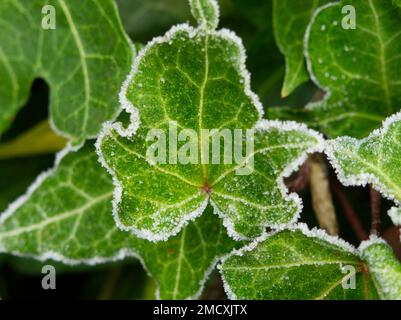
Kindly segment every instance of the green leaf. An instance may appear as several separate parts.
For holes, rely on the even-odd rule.
[[[315,230],[309,231],[305,225],[299,225],[290,230],[279,231],[261,239],[248,247],[242,249],[226,259],[219,267],[223,276],[226,290],[230,298],[239,299],[327,299],[331,300],[338,299],[375,299],[377,296],[372,279],[366,271],[366,267],[355,249],[340,239],[329,236],[321,230]],[[355,280],[355,288],[347,287],[352,276]]]
[[[2,31],[0,35],[0,76],[2,80],[0,91],[0,133],[7,129],[18,111],[26,102],[29,96],[30,87],[34,78],[44,78],[51,88],[50,107],[51,122],[54,128],[64,136],[70,138],[74,145],[80,145],[87,137],[96,137],[104,120],[114,119],[119,111],[117,95],[122,82],[132,60],[132,49],[129,41],[122,28],[118,15],[116,6],[113,0],[96,1],[64,0],[34,0],[30,1],[14,0],[3,0],[0,5],[0,18]],[[43,29],[42,20],[47,21],[52,11],[46,5],[52,6],[55,10],[55,29]],[[98,31],[98,26],[102,26],[102,32]]]
[[[281,51],[284,55],[286,60],[286,73],[281,94],[283,98],[289,95],[301,84],[309,79],[304,58],[304,36],[308,25],[316,9],[324,4],[330,2],[330,0],[306,0],[302,1],[286,0],[273,0],[273,19],[274,33],[277,44]]]
[[[346,1],[330,4],[317,11],[307,32],[306,45],[307,61],[312,78],[318,86],[327,92],[326,98],[319,102],[311,104],[307,107],[315,119],[315,123],[328,135],[333,138],[338,136],[347,135],[359,138],[365,137],[374,129],[380,126],[383,119],[399,110],[401,103],[401,83],[398,71],[401,67],[401,61],[399,53],[401,49],[400,33],[401,25],[401,19],[397,8],[393,6],[390,1],[374,0],[360,1],[356,0]],[[344,29],[342,25],[343,19],[347,20],[347,14],[342,12],[343,6],[350,5],[354,7],[356,12],[356,29]]]
[[[390,200],[394,200],[397,205],[401,205],[401,172],[400,168],[401,164],[401,112],[390,117],[383,122],[383,126],[380,130],[376,130],[366,138],[359,140],[348,137],[341,137],[327,142],[326,152],[334,168],[335,168],[340,181],[347,186],[364,186],[369,183],[377,190]]]
[[[367,262],[368,267],[378,292],[378,294],[381,299],[392,300],[401,300],[401,264],[394,254],[392,248],[383,240],[376,238],[372,238],[371,240],[363,242],[360,247],[363,259]]]
[[[87,145],[78,151],[59,155],[58,163],[54,169],[41,175],[25,195],[12,204],[6,212],[0,216],[0,244],[1,252],[11,253],[20,256],[30,256],[42,260],[51,259],[70,264],[84,263],[93,264],[121,259],[128,256],[136,256],[142,261],[145,267],[159,284],[159,297],[167,299],[180,299],[199,296],[204,282],[218,259],[240,245],[229,238],[219,218],[212,213],[212,209],[208,207],[204,215],[196,221],[191,223],[177,235],[164,242],[154,243],[139,239],[129,233],[118,230],[112,216],[112,199],[113,187],[111,179],[98,162],[94,148]]]
[[[155,241],[164,240],[178,232],[189,221],[200,215],[209,201],[223,219],[231,235],[238,238],[254,237],[260,234],[264,227],[286,224],[296,219],[300,209],[300,199],[294,194],[288,195],[281,178],[289,174],[304,160],[307,153],[320,149],[321,137],[315,133],[298,124],[260,121],[262,106],[249,87],[249,76],[245,69],[245,54],[240,39],[227,30],[217,31],[200,27],[195,29],[186,25],[174,26],[164,37],[155,39],[143,48],[135,60],[133,70],[121,92],[121,98],[124,109],[133,115],[128,128],[119,123],[106,124],[97,144],[101,161],[113,176],[116,185],[114,215],[119,228],[132,231],[140,237]],[[205,159],[212,159],[212,146],[207,153],[203,146],[210,143],[211,137],[202,133],[201,129],[228,129],[231,133],[236,129],[254,133],[254,150],[238,163],[224,164],[207,164]],[[149,161],[147,153],[154,145],[154,141],[145,137],[156,128],[162,134],[176,130],[175,125],[177,130],[192,129],[197,137],[185,142],[195,149],[197,160],[188,165],[173,160],[185,144],[178,141],[177,150],[170,148],[166,164]],[[239,170],[248,170],[254,162],[254,169],[250,175],[237,175]],[[166,145],[176,143],[175,138],[167,134]]]

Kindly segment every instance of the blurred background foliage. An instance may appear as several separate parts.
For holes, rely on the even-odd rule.
[[[42,262],[31,259],[0,255],[0,297],[5,298],[35,298],[112,299],[154,299],[155,284],[146,274],[139,262],[135,259],[95,266],[67,266],[51,261]],[[322,94],[311,82],[301,85],[295,92],[285,99],[280,98],[280,93],[285,71],[284,59],[276,45],[272,28],[272,0],[220,0],[221,10],[221,21],[220,26],[234,31],[242,38],[247,51],[247,67],[251,74],[252,90],[258,94],[266,110],[272,107],[288,106],[292,108],[301,108],[315,97]],[[47,126],[49,90],[45,82],[39,79],[33,83],[30,99],[18,115],[12,126],[0,139],[0,212],[5,210],[10,202],[21,196],[40,173],[52,167],[56,150],[61,149],[64,143],[63,139],[49,141],[47,135],[51,129]],[[172,25],[185,22],[193,23],[186,0],[117,0],[123,24],[134,43],[146,43],[154,37],[164,34]],[[363,188],[343,188],[345,194],[359,216],[364,227],[368,232],[370,225],[370,206],[368,190]],[[339,222],[340,236],[357,246],[359,241],[347,220],[342,207],[336,204],[336,211]],[[216,299],[225,298],[218,272],[214,272],[208,282],[201,298],[208,299]],[[53,264],[57,271],[57,290],[42,290],[41,285],[41,269],[44,264]],[[302,214],[302,221],[307,222],[310,227],[317,226],[317,222],[313,212],[309,188],[305,187],[299,192],[304,201],[304,210]],[[391,242],[400,258],[399,236],[398,230],[392,227],[387,215],[383,215],[383,223],[384,237]],[[18,140],[24,137],[22,144],[31,144],[38,140],[38,134],[42,143],[51,143],[54,148],[47,148],[47,152],[42,151],[40,146],[34,147],[29,155],[20,155]],[[382,213],[392,204],[382,200]],[[333,173],[329,172],[330,179],[335,179]],[[270,118],[267,111],[265,117]]]

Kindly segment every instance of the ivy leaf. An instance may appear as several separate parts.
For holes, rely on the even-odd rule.
[[[79,263],[94,264],[122,259],[128,256],[138,257],[151,275],[155,278],[159,285],[158,296],[164,299],[181,299],[199,296],[204,282],[219,258],[242,244],[229,238],[219,218],[212,213],[212,208],[208,207],[204,215],[196,221],[191,223],[178,234],[165,242],[153,243],[117,229],[111,214],[113,186],[110,176],[101,168],[93,147],[87,145],[75,153],[61,154],[54,169],[41,175],[25,195],[12,204],[7,211],[0,216],[0,251],[20,256],[31,256],[41,260],[51,259],[74,265]]]
[[[363,259],[366,261],[371,275],[373,279],[380,298],[388,300],[401,300],[401,266],[392,249],[384,240],[374,237],[369,240],[362,243],[360,247]]]
[[[386,197],[394,201],[399,206],[401,203],[401,173],[400,169],[401,163],[401,112],[390,117],[384,121],[383,126],[380,130],[376,130],[366,138],[359,140],[348,137],[341,137],[327,142],[326,152],[334,168],[335,168],[340,181],[347,186],[364,186],[369,183]]]
[[[273,22],[275,38],[280,51],[285,55],[286,63],[286,70],[284,82],[281,94],[284,98],[292,93],[298,86],[309,79],[304,58],[304,36],[308,25],[312,16],[317,8],[329,2],[331,0],[308,0],[304,1],[282,0],[273,0]]]
[[[119,106],[116,97],[124,77],[127,73],[132,59],[132,49],[129,41],[122,28],[114,0],[97,1],[63,0],[52,1],[42,0],[23,1],[19,0],[5,0],[0,3],[0,18],[2,31],[0,35],[0,75],[2,82],[0,93],[0,134],[9,127],[15,115],[28,99],[31,84],[36,77],[44,78],[51,88],[50,107],[51,122],[54,128],[64,136],[70,138],[74,145],[80,145],[86,138],[97,136],[102,123],[107,120],[114,119],[119,111]],[[43,29],[41,20],[50,18],[53,11],[55,15],[55,29]],[[98,32],[98,25],[102,25],[102,32]]]
[[[227,30],[215,31],[217,5],[203,1],[197,19],[204,19],[199,28],[193,28],[186,25],[174,26],[164,37],[156,38],[141,50],[134,63],[133,69],[124,86],[120,97],[125,110],[132,114],[131,123],[126,127],[120,123],[106,124],[97,142],[97,148],[102,162],[112,175],[116,186],[114,200],[114,215],[119,228],[133,231],[137,236],[154,241],[164,240],[180,231],[184,225],[201,214],[209,200],[228,228],[231,236],[238,238],[259,236],[264,227],[286,224],[296,219],[300,209],[300,199],[294,194],[288,195],[281,179],[303,161],[307,153],[320,149],[321,137],[303,126],[293,123],[260,121],[262,106],[249,87],[249,76],[245,68],[245,54],[240,39]],[[223,130],[248,130],[253,135],[254,151],[237,163],[206,164],[206,159],[212,159],[212,147],[208,152],[203,148],[211,136],[203,134],[201,130],[218,128],[218,134]],[[198,138],[186,141],[196,153],[197,160],[187,165],[174,160],[185,143],[179,141],[176,150],[169,148],[166,164],[148,161],[147,153],[154,145],[154,141],[147,139],[148,133],[156,129],[163,134],[175,129],[192,129]],[[237,175],[238,170],[249,170],[252,162],[255,168],[250,175]],[[168,134],[166,145],[174,144],[176,139]]]
[[[371,276],[367,273],[366,266],[359,256],[356,250],[342,240],[327,235],[322,230],[314,231],[309,231],[305,225],[299,225],[290,230],[283,230],[263,238],[229,257],[219,267],[223,276],[226,290],[230,298],[237,299],[333,299],[375,299],[377,295]],[[355,277],[355,288],[347,288],[347,284],[351,284],[350,277]]]
[[[315,119],[315,123],[327,134],[334,138],[338,136],[347,135],[359,138],[365,137],[374,129],[380,126],[383,119],[399,110],[401,102],[401,84],[398,71],[401,66],[401,61],[399,54],[401,47],[400,35],[401,21],[397,8],[388,1],[374,0],[361,1],[353,0],[329,4],[316,11],[306,36],[306,52],[308,65],[312,78],[319,87],[328,92],[324,100],[308,105],[308,109]],[[354,6],[357,16],[355,29],[343,28],[343,18],[347,23],[347,15],[341,11],[346,6]]]

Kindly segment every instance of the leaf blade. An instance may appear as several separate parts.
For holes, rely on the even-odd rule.
[[[130,43],[122,28],[114,1],[109,0],[100,2],[94,1],[67,1],[62,0],[52,1],[51,6],[55,9],[56,29],[44,30],[40,24],[44,17],[42,10],[48,2],[40,0],[35,0],[28,3],[19,1],[3,1],[1,5],[1,18],[6,31],[1,33],[0,64],[0,71],[3,76],[5,90],[0,93],[0,100],[2,107],[0,126],[0,131],[6,130],[17,112],[28,98],[30,85],[35,78],[43,77],[51,87],[50,107],[51,123],[56,131],[71,139],[74,145],[80,145],[87,138],[96,137],[103,121],[114,119],[120,108],[115,98],[125,74],[129,69],[132,57],[132,51]],[[100,23],[104,26],[102,33],[94,32],[94,26]],[[63,60],[67,56],[68,60]],[[69,108],[73,105],[74,109]]]
[[[329,2],[328,0],[311,0],[299,2],[293,1],[273,0],[273,17],[274,35],[278,46],[285,57],[286,63],[286,68],[285,77],[281,93],[283,98],[289,95],[301,84],[309,80],[309,75],[307,71],[304,55],[304,36],[308,25],[313,14],[318,7]]]
[[[258,98],[250,89],[249,75],[245,67],[245,52],[240,39],[227,30],[216,31],[180,25],[174,27],[162,37],[156,38],[140,52],[133,65],[133,69],[124,86],[120,96],[124,109],[131,114],[131,123],[126,127],[119,123],[107,124],[97,142],[97,149],[102,163],[112,175],[117,190],[114,211],[117,225],[124,230],[131,230],[140,237],[155,241],[164,240],[175,234],[187,223],[201,214],[207,202],[217,196],[212,187],[226,178],[226,173],[237,169],[237,164],[220,162],[216,164],[204,161],[213,158],[213,149],[203,150],[204,142],[208,143],[202,130],[214,128],[218,133],[224,130],[254,130],[264,111]],[[308,152],[320,150],[322,140],[320,136],[295,123],[262,122],[258,123],[262,128],[282,128],[287,140],[304,140],[289,158],[280,157],[284,172],[295,168]],[[171,160],[170,140],[176,139],[170,135],[172,123],[181,130],[194,129],[197,137],[190,142],[197,152],[197,161],[191,164],[177,163],[177,150],[184,146],[179,142]],[[274,169],[270,163],[264,170],[278,181],[274,191],[280,198],[263,198],[258,201],[271,206],[283,199],[293,204],[287,213],[287,219],[276,223],[287,223],[296,217],[300,210],[300,200],[294,195],[287,195],[280,176],[285,173]],[[161,130],[165,138],[164,154],[168,153],[169,159],[159,164],[148,161],[147,152],[154,146],[146,138],[153,129]],[[243,222],[246,208],[241,207],[242,218],[235,223],[236,229],[229,227],[235,225],[225,207],[218,213],[225,218],[225,224],[233,236],[241,239],[254,236],[263,228],[259,224],[238,232],[238,226]],[[136,181],[133,176],[140,175],[145,170],[149,179],[139,177]],[[244,159],[239,166],[248,166],[252,159]],[[261,179],[254,178],[250,183],[261,185]],[[226,194],[232,192],[229,187],[221,184]],[[143,199],[150,205],[142,207]],[[263,217],[269,222],[276,219]],[[263,140],[262,132],[258,140]]]
[[[245,250],[241,250],[228,258],[219,266],[225,282],[225,286],[230,296],[235,299],[363,299],[367,293],[369,298],[374,298],[376,294],[370,279],[366,284],[361,265],[362,261],[358,256],[356,250],[336,238],[328,236],[321,231],[308,231],[305,226],[296,226],[291,229],[283,230],[261,238]],[[352,289],[347,289],[341,284],[347,280],[351,273],[343,271],[344,266],[354,267],[356,279],[356,287]]]
[[[326,153],[335,169],[340,180],[345,185],[356,185],[363,186],[369,183],[383,195],[399,204],[401,203],[401,176],[399,170],[399,162],[401,155],[399,146],[401,129],[400,112],[386,119],[383,123],[382,128],[373,132],[366,138],[359,140],[347,137],[341,137],[327,142],[326,149]]]
[[[324,100],[308,105],[307,109],[313,116],[318,127],[332,138],[343,135],[347,135],[360,138],[365,136],[378,127],[383,119],[397,111],[399,103],[399,84],[397,76],[393,71],[399,68],[399,61],[394,50],[399,44],[396,30],[401,23],[397,9],[388,3],[376,0],[363,1],[357,1],[333,3],[318,9],[311,22],[306,39],[306,51],[308,68],[315,83],[323,90],[328,92]],[[341,24],[344,16],[340,10],[346,5],[351,5],[358,14],[356,29],[344,29]]]
[[[110,177],[100,166],[93,148],[87,145],[76,152],[70,152],[59,159],[55,169],[45,174],[35,182],[26,195],[18,200],[4,213],[0,216],[0,251],[22,256],[32,256],[40,260],[51,259],[72,265],[81,264],[95,264],[118,260],[132,256],[139,258],[145,268],[158,282],[158,297],[164,299],[181,299],[198,297],[209,274],[219,259],[242,243],[236,243],[228,237],[222,224],[209,207],[201,218],[190,224],[179,234],[165,242],[153,243],[138,238],[131,234],[118,230],[111,215],[113,186]]]

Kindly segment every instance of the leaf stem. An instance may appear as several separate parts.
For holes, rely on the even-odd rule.
[[[326,230],[331,235],[338,235],[339,230],[338,223],[330,189],[330,185],[327,173],[328,171],[326,163],[320,155],[309,157],[310,161],[310,178],[309,178],[313,208],[320,227]]]
[[[304,189],[309,180],[310,166],[309,159],[305,161],[305,162],[301,167],[297,176],[295,179],[290,180],[286,183],[288,188],[290,192],[299,192]]]
[[[380,234],[381,220],[381,196],[379,192],[374,189],[370,184],[369,187],[369,192],[371,204],[371,228],[370,233],[373,234],[378,235]]]
[[[355,232],[357,236],[360,241],[366,240],[368,239],[368,235],[363,226],[358,216],[354,210],[342,189],[342,187],[339,182],[334,178],[330,178],[330,184],[332,189],[337,199],[339,204],[343,210],[348,221]]]
[[[11,141],[0,144],[0,159],[9,159],[19,157],[27,157],[53,153],[59,151],[64,148],[67,142],[65,139],[57,135],[52,129],[49,124],[48,119],[46,119],[21,134],[12,140]]]
[[[97,300],[108,300],[112,299],[114,290],[117,284],[119,278],[122,271],[122,268],[123,267],[119,266],[112,269],[111,270],[108,276],[104,285],[101,289],[99,294],[98,295]]]

